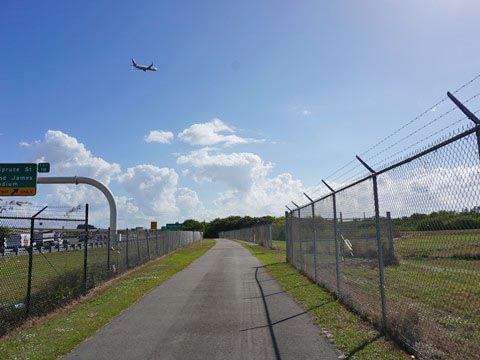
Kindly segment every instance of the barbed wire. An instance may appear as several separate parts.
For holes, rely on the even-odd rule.
[[[446,95],[445,97],[421,113],[411,120],[406,123],[402,126],[389,135],[384,138],[380,141],[359,155],[362,156],[366,154],[386,141],[395,135],[402,130],[409,126],[413,123],[427,114],[444,102],[449,98]],[[455,90],[453,93],[454,95],[480,78],[480,74],[479,74],[473,78]]]
[[[363,156],[375,148],[376,148],[387,141],[404,129],[412,124],[416,121],[435,109],[442,103],[448,99],[448,96],[442,99],[402,126],[389,135],[365,151],[360,154],[360,156]],[[458,109],[457,107],[453,107],[447,111],[434,119],[408,134],[399,140],[392,144],[386,148],[376,153],[366,160],[370,160],[376,157],[385,152],[404,141],[410,137],[431,125],[437,122],[449,114]],[[456,94],[480,78],[480,74],[479,74],[455,90],[452,94]],[[480,95],[480,93],[477,93],[468,99],[463,102],[467,103],[476,98]]]
[[[458,109],[457,107],[453,107],[447,111],[425,124],[419,128],[411,132],[405,136],[381,151],[368,158],[367,160],[370,160],[389,150],[407,139],[411,137],[415,134],[418,133],[429,126],[437,122],[449,114]],[[468,99],[463,102],[467,103],[480,96],[480,92],[474,95]],[[466,120],[466,117],[462,118]]]
[[[399,133],[431,112],[435,111],[437,107],[447,100],[449,96],[445,96],[427,109],[366,150],[361,153],[361,157],[382,145]],[[415,130],[383,149],[366,159],[368,160],[373,159],[386,152],[421,131],[444,118],[458,108],[453,106],[452,108]],[[356,159],[352,159],[338,169],[333,172],[325,178],[328,182],[336,183],[344,177],[350,174],[362,165],[357,163],[354,167],[350,166],[358,161]],[[466,117],[464,117],[431,134],[395,153],[375,163],[374,166],[385,163],[388,160],[399,155],[438,134],[466,119]],[[452,92],[452,94],[457,94],[480,78],[480,73]],[[363,170],[339,182],[346,183],[355,179],[366,172]],[[463,102],[467,103],[480,96],[480,91]],[[310,188],[323,187],[323,183],[319,182]],[[297,203],[303,197],[298,197],[295,202]],[[332,179],[332,177],[340,172],[341,174]],[[313,191],[309,196],[316,195]],[[344,169],[349,169],[343,172]]]
[[[374,168],[382,164],[385,164],[385,162],[397,156],[399,156],[399,157],[395,162],[394,160],[395,163],[401,160],[400,156],[399,155],[423,143],[427,140],[430,139],[435,136],[456,125],[459,123],[468,119],[465,115],[464,117],[463,117],[431,134],[408,146],[396,153],[391,155],[388,157],[378,162],[373,164]],[[480,113],[480,109],[475,111],[472,113],[475,114]],[[472,126],[474,126],[473,123]]]

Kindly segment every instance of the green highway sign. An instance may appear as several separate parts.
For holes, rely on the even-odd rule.
[[[37,174],[37,164],[31,163],[9,163],[5,164],[0,164],[0,196],[33,196],[36,194]]]
[[[41,173],[46,173],[50,172],[50,163],[39,163],[38,166],[38,172]]]

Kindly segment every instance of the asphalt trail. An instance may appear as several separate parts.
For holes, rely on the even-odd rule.
[[[186,268],[153,290],[73,350],[65,359],[252,359],[338,359],[340,353],[322,336],[309,315],[283,291],[276,281],[271,278],[261,266],[260,262],[238,243],[220,239],[213,248]]]

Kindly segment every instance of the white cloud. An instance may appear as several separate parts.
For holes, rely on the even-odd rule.
[[[226,124],[222,120],[215,118],[209,122],[196,124],[192,125],[178,134],[178,138],[182,141],[192,145],[210,146],[219,144],[223,144],[225,146],[231,146],[239,144],[244,144],[256,142],[262,142],[265,140],[259,139],[242,138],[234,134],[235,130]]]
[[[480,190],[480,166],[472,164],[467,164],[448,167],[444,166],[438,167],[433,167],[425,161],[425,166],[418,161],[418,166],[402,171],[393,171],[382,174],[378,179],[379,199],[382,211],[391,211],[393,217],[409,215],[413,213],[428,213],[441,210],[450,211],[461,211],[466,208],[470,209],[479,205],[477,195]]]
[[[442,166],[438,167],[427,161],[418,160],[414,166],[407,165],[382,174],[378,176],[378,187],[380,215],[384,217],[387,211],[391,211],[391,216],[395,218],[405,216],[409,216],[414,213],[428,214],[432,212],[445,211],[460,211],[478,206],[478,197],[472,195],[480,192],[480,167],[474,164],[466,165],[458,165],[450,167]],[[373,180],[367,180],[337,193],[336,198],[337,211],[342,213],[344,219],[368,217],[374,217]],[[332,201],[330,197],[316,205],[315,211],[319,216],[332,217]],[[333,188],[338,189],[347,184],[340,184],[330,183]],[[299,206],[307,202],[299,200]],[[329,193],[324,190],[323,195]],[[317,194],[316,198],[323,194]]]
[[[145,136],[145,141],[149,143],[151,142],[155,142],[165,144],[170,144],[174,137],[173,133],[169,131],[155,130],[151,130],[148,136]]]
[[[27,147],[25,148],[31,147],[31,144],[27,142],[23,141],[18,144],[22,147]]]
[[[94,156],[85,146],[76,139],[60,131],[48,130],[45,134],[43,139],[29,143],[23,142],[19,145],[28,149],[30,161],[35,162],[50,162],[52,171],[47,176],[81,176],[94,178],[108,186],[120,172],[120,166],[115,163],[111,163],[99,157]],[[91,204],[91,220],[106,226],[108,222],[105,214],[108,214],[108,207],[106,199],[102,196],[98,190],[86,185],[41,185],[39,192],[45,194],[45,201],[50,205],[60,205],[73,206],[87,203]]]
[[[304,116],[308,116],[312,114],[312,112],[308,110],[306,110],[306,109],[302,111],[302,113]]]
[[[162,222],[181,221],[188,217],[197,217],[205,212],[195,191],[184,187],[179,187],[178,180],[178,175],[174,169],[157,167],[153,165],[139,165],[129,168],[122,173],[119,165],[95,156],[81,143],[75,138],[60,131],[49,130],[45,134],[44,139],[32,142],[28,147],[31,161],[42,162],[47,161],[51,163],[51,172],[48,176],[80,176],[91,177],[110,187],[120,186],[129,194],[125,196],[115,196],[118,210],[118,226],[147,226],[149,221],[156,220]],[[72,206],[86,203],[90,203],[90,219],[95,225],[108,226],[108,203],[98,190],[90,186],[81,184],[77,186],[73,185],[42,185],[41,191],[47,190],[43,196],[47,204]]]
[[[195,181],[200,184],[207,182],[214,182],[221,183],[230,188],[241,190],[249,189],[255,176],[262,172],[268,172],[273,165],[264,163],[262,159],[256,154],[250,153],[213,154],[209,153],[216,150],[209,148],[204,148],[179,157],[177,163],[183,165],[191,165],[195,170],[190,172]]]
[[[146,214],[156,214],[161,213],[174,212],[176,208],[175,199],[175,192],[177,188],[178,176],[176,172],[172,169],[166,168],[160,168],[153,165],[138,165],[129,169],[118,177],[118,182],[132,195],[136,204],[142,206],[142,211]]]
[[[80,143],[77,139],[66,134],[60,131],[48,130],[45,134],[44,139],[32,143],[30,147],[30,156],[37,162],[51,162],[51,173],[48,175],[67,176],[81,176],[92,177],[103,183],[108,185],[111,181],[120,171],[120,166],[115,163],[110,163],[99,157],[93,156],[91,152],[85,148],[84,144]]]
[[[192,167],[186,175],[190,175],[196,182],[201,184],[207,182],[222,184],[226,187],[226,191],[220,192],[214,203],[216,208],[211,211],[214,216],[227,216],[233,214],[263,215],[268,214],[281,214],[284,204],[296,196],[302,189],[301,181],[293,179],[290,174],[281,174],[274,177],[269,177],[274,165],[263,161],[261,157],[252,153],[233,153],[229,154],[215,153],[216,149],[204,148],[179,157],[176,163]]]
[[[162,168],[152,165],[140,165],[130,168],[118,177],[118,181],[132,197],[130,198],[133,205],[140,209],[140,211],[148,217],[160,217],[169,221],[185,218],[201,210],[201,204],[195,192],[191,189],[178,187],[178,175],[174,169],[168,168]]]

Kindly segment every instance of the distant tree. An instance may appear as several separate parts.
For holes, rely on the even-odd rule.
[[[480,228],[480,214],[478,211],[478,207],[474,207],[471,209],[464,209],[460,212],[442,210],[437,212],[433,212],[429,214],[414,214],[401,218],[393,219],[394,228],[402,230],[432,231],[449,230],[474,229]]]
[[[79,224],[78,226],[77,224],[77,229],[80,230],[86,229],[85,228],[85,224]],[[94,225],[88,224],[88,229],[96,229],[96,227]]]
[[[189,220],[185,220],[182,225],[182,230],[185,231],[199,231],[204,232],[206,224],[205,222],[201,222],[193,219],[187,219]]]
[[[0,240],[3,241],[4,241],[7,236],[11,233],[11,230],[7,227],[1,226],[0,229]]]
[[[204,236],[208,238],[217,238],[220,232],[239,229],[250,227],[257,225],[272,224],[277,218],[270,216],[257,217],[243,216],[230,216],[225,218],[217,218],[206,224]]]

